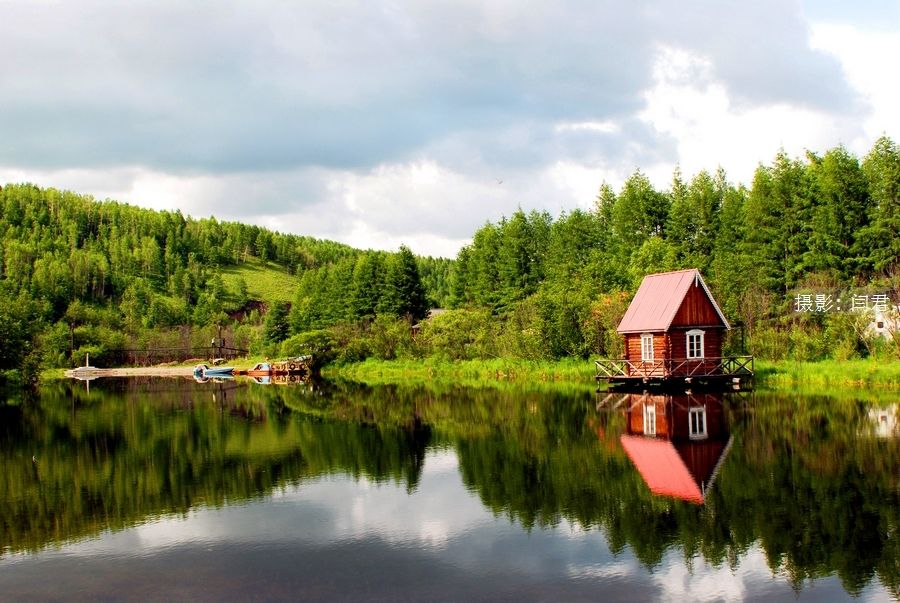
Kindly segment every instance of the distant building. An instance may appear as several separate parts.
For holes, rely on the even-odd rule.
[[[895,336],[900,336],[900,306],[893,306],[886,310],[875,309],[873,313],[873,319],[866,328],[866,333],[871,336],[878,337],[890,340]]]

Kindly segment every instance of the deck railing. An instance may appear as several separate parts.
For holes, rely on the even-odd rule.
[[[597,379],[642,378],[691,377],[701,377],[731,375],[752,375],[754,371],[754,361],[752,356],[729,356],[697,359],[664,359],[653,361],[633,361],[625,359],[600,359],[595,362],[597,369]]]

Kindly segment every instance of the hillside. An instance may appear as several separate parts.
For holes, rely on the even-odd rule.
[[[378,256],[386,268],[402,255],[360,250],[335,242],[276,232],[258,226],[187,217],[176,211],[156,211],[28,184],[10,184],[0,189],[0,324],[4,351],[0,356],[0,371],[20,366],[28,353],[40,355],[33,362],[69,364],[72,358],[91,350],[93,358],[107,349],[134,347],[184,345],[187,339],[209,342],[209,329],[220,334],[222,325],[238,331],[229,316],[245,315],[234,311],[249,306],[265,308],[296,301],[304,274],[324,272],[334,265],[355,265],[360,258]],[[446,275],[452,262],[413,257],[412,266],[423,265],[427,278],[414,273],[415,286],[423,288],[422,299],[438,300],[446,296]],[[259,322],[244,329],[243,344],[259,338]],[[377,282],[357,282],[368,290],[384,291],[383,274]],[[179,336],[166,334],[177,327]]]

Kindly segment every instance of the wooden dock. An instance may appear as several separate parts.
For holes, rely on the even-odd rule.
[[[722,383],[745,383],[752,379],[754,372],[754,360],[752,356],[729,356],[723,357],[696,359],[663,359],[651,361],[636,361],[625,359],[600,359],[595,362],[597,370],[596,379],[616,385],[635,385],[658,384],[662,385],[683,384],[688,385]]]

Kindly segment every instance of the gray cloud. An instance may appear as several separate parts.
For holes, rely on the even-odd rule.
[[[169,170],[200,169],[221,171],[275,169],[308,165],[359,167],[404,159],[428,142],[438,141],[460,130],[503,131],[520,123],[612,118],[633,112],[639,105],[639,92],[647,83],[651,47],[638,15],[613,15],[609,7],[538,6],[526,12],[485,7],[480,3],[436,5],[417,3],[391,9],[367,2],[352,6],[274,7],[263,13],[241,3],[224,10],[218,3],[183,9],[180,5],[80,3],[76,5],[15,4],[0,28],[0,78],[8,83],[0,93],[0,128],[9,135],[0,149],[0,161],[43,167],[103,165],[136,163]]]
[[[798,1],[768,0],[757,2],[695,0],[686,5],[680,4],[651,13],[651,27],[672,43],[699,51],[713,59],[714,74],[727,84],[733,96],[746,105],[785,102],[827,111],[845,111],[856,106],[857,98],[845,81],[838,62],[832,56],[809,49],[808,30]]]
[[[706,75],[725,85],[733,102],[747,106],[781,103],[806,107],[828,114],[861,112],[834,58],[809,49],[801,6],[772,0],[757,3],[699,0],[691,3],[590,1],[518,3],[480,1],[293,3],[139,1],[120,4],[90,0],[76,3],[0,0],[0,167],[38,174],[101,170],[121,183],[83,191],[140,189],[132,184],[148,174],[167,175],[195,185],[181,196],[184,212],[236,219],[285,216],[284,230],[345,238],[354,219],[390,236],[438,234],[448,239],[463,239],[483,222],[521,207],[560,210],[560,187],[546,176],[550,166],[567,161],[591,169],[624,172],[679,161],[678,141],[638,118],[653,80],[654,61],[661,47],[681,48],[706,57],[711,65]],[[402,175],[378,174],[382,166],[439,165],[449,186],[402,183]],[[581,121],[615,124],[609,131],[557,127]],[[165,203],[126,196],[123,200],[149,205]],[[67,181],[93,181],[96,177],[78,173]]]

